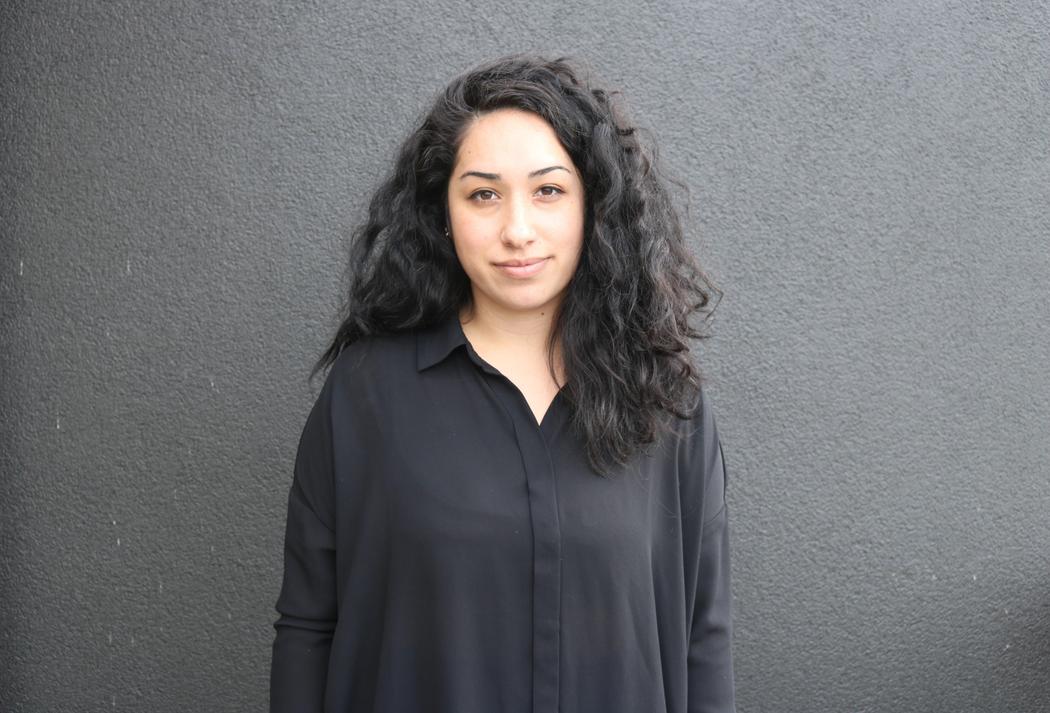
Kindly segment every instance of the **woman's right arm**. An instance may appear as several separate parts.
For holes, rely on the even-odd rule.
[[[270,713],[321,713],[323,706],[331,642],[337,619],[333,498],[331,403],[331,379],[328,378],[308,417],[299,442],[289,496],[284,551],[284,571],[282,588],[276,605],[279,616],[275,623],[276,635],[273,645],[270,688]]]

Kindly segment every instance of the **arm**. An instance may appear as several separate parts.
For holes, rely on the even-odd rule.
[[[309,713],[322,711],[331,641],[337,617],[335,573],[335,538],[333,530],[332,495],[332,451],[330,407],[331,383],[328,379],[308,417],[299,443],[289,497],[284,552],[284,572],[282,588],[275,607],[280,615],[275,624],[276,635],[273,645],[270,685],[270,713]]]
[[[726,475],[720,442],[709,402],[701,395],[698,429],[692,450],[692,467],[699,469],[703,491],[702,502],[686,533],[696,539],[685,550],[695,553],[696,569],[695,594],[690,628],[688,662],[688,713],[732,713],[735,709],[734,677],[731,650],[731,601],[730,590],[728,514],[725,498]]]

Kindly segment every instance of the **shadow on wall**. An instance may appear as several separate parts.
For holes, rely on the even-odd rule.
[[[961,573],[958,581],[945,581],[944,596],[926,603],[916,613],[927,621],[913,621],[905,628],[915,649],[900,652],[909,665],[897,669],[907,680],[886,682],[888,686],[911,692],[924,691],[923,696],[904,705],[905,710],[944,713],[960,710],[979,710],[994,713],[1037,713],[1050,711],[1050,673],[1045,666],[1050,657],[1050,569],[1043,561],[1037,575],[1034,567],[1027,572],[1028,578],[1002,576],[1017,570],[1004,570],[1000,564],[992,575]]]
[[[1050,657],[1050,562],[1043,561],[1039,576],[1033,578],[1023,591],[1024,597],[1019,599],[1016,609],[1007,604],[1001,607],[1005,642],[991,674],[993,688],[997,690],[1004,704],[1002,711],[1050,711],[1050,670],[1046,669]]]

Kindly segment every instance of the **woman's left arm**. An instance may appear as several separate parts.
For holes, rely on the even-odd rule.
[[[731,622],[730,565],[728,514],[725,497],[726,474],[721,446],[714,417],[708,400],[702,394],[697,419],[699,427],[690,450],[690,469],[698,476],[697,485],[702,488],[701,502],[692,517],[686,519],[684,533],[689,540],[685,551],[694,563],[695,581],[692,613],[690,619],[688,662],[688,712],[693,713],[732,713],[735,709],[735,692],[731,644],[732,629]]]

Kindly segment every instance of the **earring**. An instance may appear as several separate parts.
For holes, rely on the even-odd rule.
[[[448,227],[446,226],[444,230],[445,237],[448,239],[450,239],[450,233]]]

